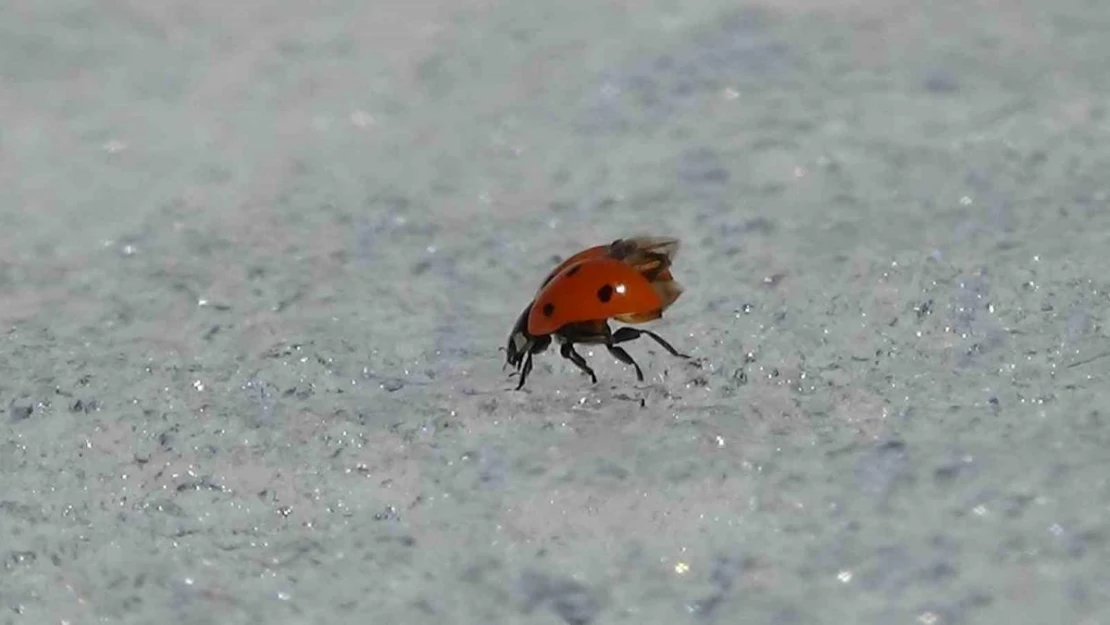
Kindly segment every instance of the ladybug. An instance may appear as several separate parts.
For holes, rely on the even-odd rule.
[[[659,283],[659,287],[672,302],[681,294],[682,288],[671,276],[669,269],[680,244],[676,238],[639,236],[626,239],[618,239],[607,245],[595,246],[577,253],[565,260],[549,273],[541,285],[540,291],[558,274],[571,265],[588,259],[606,256],[623,260],[634,267],[654,283]],[[505,349],[507,354],[507,365],[513,365],[519,372],[525,354],[538,339],[527,333],[527,318],[532,305],[532,301],[524,309],[511,332]]]
[[[506,347],[506,365],[513,365],[521,376],[516,390],[522,388],[532,368],[532,357],[548,348],[553,337],[561,343],[560,353],[597,382],[597,377],[581,355],[573,349],[574,344],[603,344],[618,360],[635,368],[638,380],[643,381],[643,373],[639,366],[619,344],[647,335],[676,357],[686,358],[655,332],[627,327],[612,331],[607,323],[611,319],[630,324],[640,324],[660,318],[664,310],[674,303],[684,290],[669,271],[679,246],[677,238],[639,236],[589,248],[571,256],[548,274],[534,299],[522,312],[510,334]]]
[[[681,286],[675,281],[668,271],[679,246],[678,240],[672,238],[640,236],[626,239],[618,239],[607,245],[595,246],[574,254],[551,271],[540,286],[540,291],[558,274],[569,266],[590,258],[609,257],[623,260],[634,266],[650,280],[662,284],[671,294],[667,296],[673,301],[681,292]],[[530,346],[537,339],[527,334],[527,319],[532,303],[531,301],[521,314],[510,334],[506,348],[507,364],[512,365],[519,370],[524,356]]]

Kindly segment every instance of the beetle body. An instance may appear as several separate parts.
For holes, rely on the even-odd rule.
[[[592,247],[572,255],[548,274],[532,302],[523,310],[511,332],[506,346],[507,364],[515,367],[521,376],[517,388],[522,388],[532,368],[532,356],[548,349],[553,338],[561,343],[560,353],[597,382],[596,375],[574,348],[574,344],[603,344],[618,360],[635,368],[638,379],[643,380],[642,370],[619,344],[646,334],[673,355],[686,358],[654,332],[626,327],[611,332],[609,319],[631,324],[639,324],[658,319],[678,298],[684,290],[671,274],[671,266],[679,246],[678,239],[641,236],[614,241],[608,245]]]

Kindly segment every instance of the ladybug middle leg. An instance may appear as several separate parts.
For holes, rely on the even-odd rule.
[[[591,321],[564,325],[556,334],[561,344],[560,353],[563,357],[571,361],[582,371],[591,377],[592,382],[596,384],[598,380],[595,373],[585,360],[583,356],[573,349],[575,344],[608,344],[610,340],[609,330],[604,321]]]
[[[593,383],[597,383],[597,378],[594,372],[589,366],[581,355],[573,349],[573,343],[569,341],[561,344],[560,352],[563,357],[568,359],[576,365],[581,370],[590,376]]]

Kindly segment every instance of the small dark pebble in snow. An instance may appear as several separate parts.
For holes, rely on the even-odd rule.
[[[722,603],[725,597],[721,592],[717,591],[704,598],[690,602],[686,606],[687,610],[692,614],[700,618],[707,620],[712,620],[717,609]]]
[[[716,590],[701,599],[688,603],[687,608],[690,613],[704,620],[713,621],[717,619],[717,611],[727,597],[727,593],[731,590],[737,577],[755,561],[746,560],[735,557],[719,556],[714,559],[710,580]]]
[[[9,404],[9,414],[11,421],[15,422],[28,419],[33,414],[33,406],[30,404],[17,404],[14,401]]]
[[[390,378],[385,380],[381,384],[382,388],[389,392],[394,392],[403,388],[404,384],[402,380],[395,378]]]
[[[519,588],[525,599],[525,610],[530,612],[539,606],[545,604],[569,625],[586,625],[594,621],[600,609],[600,603],[588,588],[571,579],[557,579],[533,572],[526,572],[520,579]]]
[[[391,505],[385,507],[382,511],[374,514],[374,520],[379,521],[399,521],[400,517],[395,507]]]
[[[98,407],[98,403],[95,399],[85,400],[77,399],[70,407],[71,412],[77,413],[78,412],[83,412],[87,414],[96,411]]]
[[[937,468],[934,472],[935,479],[946,482],[954,479],[958,477],[962,466],[958,463],[951,463]]]
[[[955,92],[959,90],[959,84],[955,76],[951,72],[937,70],[930,73],[926,76],[923,82],[924,87],[930,92],[943,94]]]
[[[905,443],[896,439],[890,439],[874,446],[861,455],[857,463],[855,472],[858,487],[863,491],[885,498],[899,482],[909,478],[911,474],[910,462]]]
[[[8,555],[6,563],[6,568],[10,570],[15,568],[15,567],[34,563],[37,559],[36,553],[31,551],[13,551]]]

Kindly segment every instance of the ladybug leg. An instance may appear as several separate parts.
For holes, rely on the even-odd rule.
[[[521,352],[523,355],[521,360],[517,366],[520,372],[520,379],[516,390],[520,390],[523,386],[527,378],[533,367],[533,356],[546,350],[551,341],[550,335],[531,338],[527,349]]]
[[[533,365],[532,361],[533,355],[532,351],[528,351],[524,357],[519,382],[515,390],[521,390],[526,380],[528,375],[531,372]]]
[[[621,362],[634,367],[638,381],[643,382],[644,378],[642,371],[640,367],[625,349],[616,345],[618,341],[606,323],[604,336],[606,346],[609,352]]]
[[[560,352],[563,357],[568,359],[576,365],[581,370],[590,376],[593,383],[597,384],[597,378],[594,372],[588,365],[583,357],[573,349],[573,344],[569,341],[561,344]]]
[[[530,357],[534,353],[535,343],[532,339],[528,339],[521,348],[519,353],[515,355],[513,361],[511,363],[518,372],[521,370],[523,362],[526,356]]]
[[[525,355],[531,352],[533,341],[529,339],[518,349],[510,343],[511,349],[507,351],[507,356],[506,361],[503,365],[502,370],[511,365],[519,372]]]
[[[642,382],[644,378],[641,368],[632,358],[628,352],[621,347],[611,344],[607,344],[607,349],[612,355],[625,364],[633,366],[635,369],[638,380]]]
[[[674,356],[682,358],[691,358],[687,355],[680,353],[664,339],[657,334],[651,331],[638,329],[630,327],[623,327],[614,332],[612,338],[612,343],[615,344],[633,340],[643,335],[647,335],[658,343],[670,353]]]

